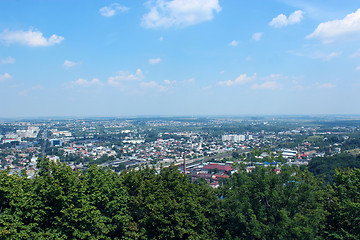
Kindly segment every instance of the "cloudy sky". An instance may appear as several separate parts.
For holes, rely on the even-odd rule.
[[[126,0],[118,1],[96,0],[89,1],[51,0],[0,0],[0,117],[87,116],[184,115],[248,115],[271,114],[360,114],[360,0],[254,0],[250,1],[228,0]]]

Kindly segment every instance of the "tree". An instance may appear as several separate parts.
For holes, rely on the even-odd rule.
[[[355,240],[360,239],[360,175],[360,169],[345,170],[337,170],[334,176],[334,184],[329,189],[330,196],[326,203],[326,209],[329,213],[329,215],[326,222],[325,237],[329,239],[353,239]]]
[[[1,201],[0,234],[0,239],[119,239],[126,236],[126,229],[128,224],[127,203],[127,192],[121,185],[120,177],[115,173],[109,171],[99,170],[96,166],[92,166],[87,173],[74,172],[70,167],[59,162],[54,162],[47,159],[38,159],[38,171],[34,179],[29,179],[25,176],[9,175],[5,172],[0,172],[0,193]]]
[[[130,221],[130,217],[127,206],[129,197],[125,188],[123,185],[121,177],[117,173],[107,170],[101,169],[95,165],[91,165],[89,169],[85,173],[81,175],[80,180],[86,185],[86,189],[85,193],[91,205],[100,211],[108,230],[106,236],[108,236],[112,239],[119,239],[128,234],[127,228]]]
[[[324,218],[324,211],[322,205],[322,199],[323,193],[317,179],[316,179],[308,172],[302,172],[295,168],[289,168],[283,167],[281,173],[277,174],[274,167],[257,167],[251,174],[244,171],[233,174],[231,180],[220,189],[223,200],[221,204],[223,210],[222,217],[222,229],[219,235],[226,235],[233,238],[248,239],[314,239],[318,234],[320,224]]]
[[[131,171],[122,175],[125,185],[130,196],[129,203],[129,210],[133,221],[131,224],[137,232],[141,239],[215,239],[215,229],[213,221],[214,217],[212,209],[216,209],[215,205],[217,201],[212,189],[204,185],[193,184],[189,182],[186,176],[182,175],[176,167],[172,166],[171,167],[162,169],[158,175],[154,168],[146,168],[139,171]]]
[[[313,158],[310,162],[308,166],[309,171],[311,171],[315,176],[319,176],[323,178],[324,179],[326,183],[330,183],[330,184],[334,181],[333,177],[336,173],[336,169],[356,168],[360,168],[360,154],[359,156],[355,156],[351,154],[347,153],[344,153],[336,155],[322,158],[320,157]]]

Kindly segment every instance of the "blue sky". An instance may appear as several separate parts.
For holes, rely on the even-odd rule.
[[[360,0],[256,0],[250,1],[228,0],[144,0],[103,1],[37,0],[1,0],[0,5],[0,93],[2,98],[0,112],[1,118],[24,117],[63,116],[86,117],[90,116],[179,115],[250,115],[273,114],[360,114]]]

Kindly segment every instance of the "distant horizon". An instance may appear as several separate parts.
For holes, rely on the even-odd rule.
[[[251,118],[263,118],[267,120],[270,118],[282,118],[286,119],[297,118],[303,118],[307,119],[316,118],[320,118],[341,119],[360,120],[360,114],[261,114],[245,114],[243,115],[149,115],[109,116],[49,116],[27,117],[0,117],[0,121],[25,121],[38,120],[42,121],[65,120],[95,120],[122,119],[126,120],[137,119],[199,119],[203,118],[208,119],[214,118],[216,119],[223,118],[228,119]],[[252,120],[262,120],[260,119],[249,119]]]

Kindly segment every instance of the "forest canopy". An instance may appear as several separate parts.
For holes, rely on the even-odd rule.
[[[0,239],[331,239],[359,239],[360,225],[360,169],[336,171],[332,185],[326,186],[310,172],[283,166],[279,174],[271,167],[258,167],[248,174],[245,170],[239,170],[220,188],[214,189],[202,181],[193,183],[173,166],[159,171],[149,168],[119,174],[93,165],[86,172],[76,172],[63,163],[41,159],[38,163],[38,170],[34,178],[29,178],[23,173],[19,175],[10,175],[8,171],[0,171]]]

